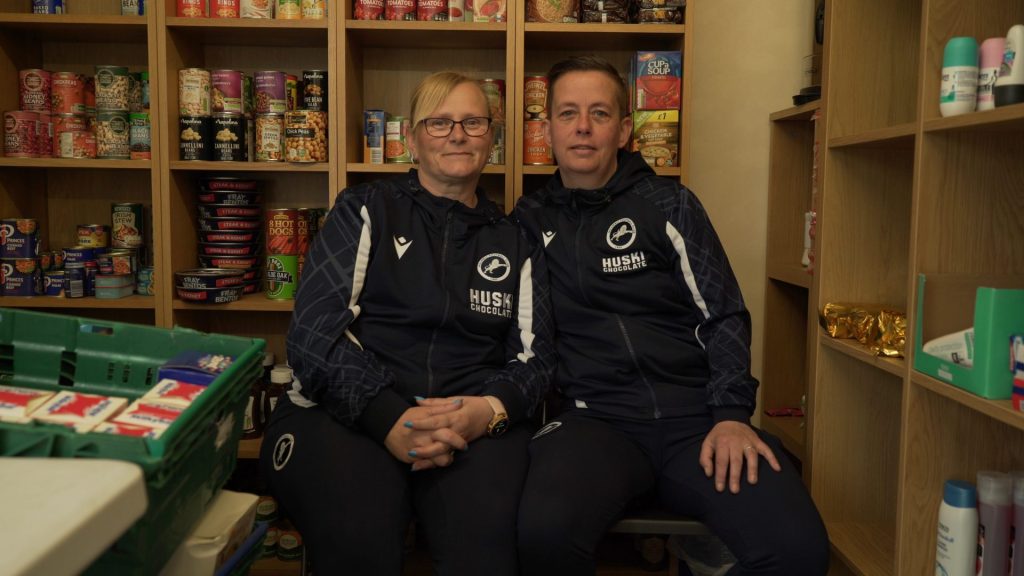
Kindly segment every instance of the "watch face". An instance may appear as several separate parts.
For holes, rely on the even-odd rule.
[[[499,419],[497,419],[491,422],[488,428],[488,435],[491,437],[498,437],[504,434],[507,430],[509,426],[509,420],[506,416]]]

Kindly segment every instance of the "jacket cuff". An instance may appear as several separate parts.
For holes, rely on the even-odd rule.
[[[751,414],[750,410],[742,406],[711,406],[710,408],[714,423],[717,424],[724,421],[735,421],[750,425],[750,418]]]
[[[382,444],[394,425],[406,410],[410,408],[410,404],[390,388],[384,388],[366,405],[358,419],[359,426],[373,439]]]
[[[525,419],[527,410],[527,402],[525,397],[516,387],[511,385],[507,382],[498,382],[492,384],[486,389],[482,395],[489,395],[497,397],[503,404],[511,424],[517,423]]]

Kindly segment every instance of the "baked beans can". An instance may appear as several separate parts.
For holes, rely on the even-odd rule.
[[[286,111],[296,110],[298,107],[298,77],[292,74],[285,74],[285,89]]]
[[[50,111],[51,89],[51,73],[41,69],[26,69],[19,71],[19,109],[23,111]]]
[[[303,110],[296,110],[285,113],[285,157],[288,162],[306,163],[327,161],[326,112]]]
[[[554,163],[551,148],[546,142],[544,136],[544,120],[527,120],[524,124],[524,152],[523,163],[530,165],[550,165]]]
[[[303,19],[322,19],[326,18],[327,12],[327,5],[326,0],[301,0],[301,10]]]
[[[373,164],[384,164],[384,157],[385,129],[386,125],[386,115],[385,111],[376,109],[364,110],[364,147],[363,162]]]
[[[32,0],[32,14],[61,14],[65,12],[64,7],[63,0]]]
[[[276,0],[276,13],[275,17],[278,19],[301,19],[302,15],[301,4],[300,0]]]
[[[224,161],[241,162],[246,160],[247,140],[246,120],[245,116],[239,113],[225,113],[214,114],[212,121],[213,144],[212,161]]]
[[[257,113],[255,120],[255,137],[254,148],[255,161],[259,162],[280,161],[284,160],[284,114],[276,113],[267,113],[263,114]]]
[[[417,15],[416,19],[420,21],[449,21],[448,4],[448,0],[417,0]]]
[[[210,0],[210,18],[240,18],[240,0]]]
[[[300,253],[300,241],[298,237],[300,225],[299,226],[300,215],[299,210],[294,208],[284,208],[280,209],[270,209],[266,211],[266,250],[269,255],[296,255]]]
[[[28,158],[36,156],[36,143],[38,116],[36,112],[10,111],[4,113],[5,130],[4,143],[5,156],[11,157]]]
[[[312,223],[317,217],[316,210],[308,208],[299,208],[297,211],[297,233],[296,231],[298,255],[303,255],[307,254],[315,227],[316,225]]]
[[[95,104],[97,112],[112,111],[120,111],[125,112],[129,111],[129,104],[130,82],[128,68],[123,66],[103,65],[96,65],[95,70]]]
[[[55,146],[59,146],[59,153],[57,156],[61,158],[75,158],[79,159],[88,158],[96,158],[97,154],[97,146],[96,135],[89,131],[81,131],[77,132],[64,132],[59,135],[59,138],[55,138]]]
[[[48,112],[39,112],[38,115],[35,147],[36,157],[49,157],[53,156],[53,132],[52,115]]]
[[[3,295],[8,296],[34,296],[37,291],[37,284],[40,273],[35,258],[15,258],[11,259],[5,258],[0,263],[2,267],[3,283]]]
[[[354,13],[354,19],[359,20],[385,20],[385,0],[355,0]]]
[[[408,118],[401,116],[392,116],[387,120],[385,128],[385,159],[386,163],[412,163],[411,153],[407,144],[407,139],[410,127]]]
[[[502,123],[505,121],[505,81],[501,79],[492,79],[488,78],[480,81],[480,85],[488,99],[489,111],[493,122]]]
[[[211,73],[207,70],[199,68],[186,68],[179,70],[178,76],[178,88],[179,115],[190,116],[209,116],[211,112]]]
[[[417,0],[385,0],[385,20],[397,20],[416,21]]]
[[[109,244],[109,226],[102,224],[78,224],[77,229],[78,246],[97,248],[106,248]]]
[[[243,113],[243,75],[241,71],[235,70],[211,70],[211,77],[212,92],[211,109],[214,113],[222,112],[235,113]]]
[[[44,284],[43,292],[45,296],[56,297],[65,297],[65,291],[66,271],[62,270],[52,270],[50,271],[45,271],[43,276]]]
[[[134,160],[139,159],[151,159],[151,131],[150,116],[148,112],[139,112],[129,114],[130,134],[129,142],[130,150],[130,158]]]
[[[294,299],[298,282],[298,255],[287,255],[276,254],[267,256],[266,272],[266,296],[271,299]]]
[[[540,75],[532,75],[524,77],[524,110],[526,114],[526,120],[542,120],[547,118],[547,103],[548,81],[546,76]]]
[[[177,0],[176,5],[176,14],[179,17],[194,18],[202,18],[206,17],[206,0]]]
[[[275,113],[283,114],[287,109],[286,84],[286,73],[279,71],[255,71],[254,76],[255,110],[256,114]]]
[[[127,112],[99,112],[96,134],[96,157],[103,159],[127,159],[131,158],[130,149],[130,139],[131,129]]]
[[[84,83],[79,75],[73,72],[56,72],[51,75],[51,111],[55,114],[85,114]]]
[[[302,109],[327,112],[328,76],[327,70],[302,70],[302,96],[300,100],[300,106]]]
[[[212,154],[211,137],[211,118],[206,116],[179,116],[179,160],[209,160]]]
[[[38,231],[38,221],[31,218],[7,218],[0,221],[0,242],[2,258],[35,258],[39,252]]]
[[[247,18],[268,19],[273,18],[274,0],[240,0],[241,18]]]
[[[458,22],[466,21],[466,5],[465,0],[447,0],[448,8],[449,21]]]
[[[145,213],[143,203],[112,203],[111,208],[111,246],[117,248],[126,248],[137,249],[144,247],[145,225]]]

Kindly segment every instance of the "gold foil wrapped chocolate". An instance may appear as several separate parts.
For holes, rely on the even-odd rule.
[[[903,357],[906,339],[906,314],[878,305],[872,305],[841,303],[827,303],[823,308],[822,321],[828,334],[834,338],[846,338],[855,339],[877,355],[892,357]]]

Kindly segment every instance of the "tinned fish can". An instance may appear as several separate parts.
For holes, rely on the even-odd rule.
[[[113,203],[111,207],[111,246],[118,248],[128,248],[137,249],[144,247],[145,225],[145,215],[143,203]]]
[[[201,18],[206,17],[206,4],[205,0],[177,0],[176,5],[176,14],[178,17],[197,18]]]
[[[294,299],[298,281],[298,255],[286,255],[276,254],[267,256],[266,273],[266,296],[271,299]]]
[[[50,96],[51,112],[55,114],[85,114],[84,83],[79,74],[72,72],[56,72],[51,75],[51,92]]]
[[[51,73],[41,69],[26,69],[19,71],[19,109],[23,111],[32,111],[36,112],[45,111],[50,112],[51,88]]]
[[[78,245],[83,247],[102,248],[106,248],[109,244],[109,227],[104,224],[79,224],[77,227],[77,233]]]
[[[416,20],[416,12],[417,4],[416,0],[385,0],[385,20],[401,20],[412,21]]]
[[[153,296],[155,292],[154,289],[154,268],[150,266],[140,268],[137,276],[136,293],[142,295]]]
[[[127,112],[98,112],[98,121],[96,133],[96,157],[104,159],[130,159],[130,127]]]
[[[5,130],[4,146],[5,156],[11,157],[28,158],[36,156],[36,141],[38,116],[36,112],[9,111],[4,113]]]
[[[120,111],[125,112],[129,111],[129,100],[130,84],[128,68],[123,66],[97,65],[95,69],[95,104],[97,112],[110,111]]]
[[[279,113],[271,113],[261,114],[257,113],[255,120],[255,137],[254,148],[255,162],[281,161],[284,159],[284,115]]]
[[[240,18],[240,0],[210,0],[210,18]]]
[[[385,130],[385,159],[386,163],[412,163],[412,157],[407,142],[408,133],[410,128],[409,121],[407,118],[400,116],[394,116],[387,119]]]
[[[151,133],[150,116],[148,112],[129,113],[130,135],[129,139],[130,153],[130,158],[134,160],[139,159],[151,159]]]
[[[178,76],[179,80],[178,87],[179,115],[186,116],[208,116],[211,112],[211,75],[209,71],[201,68],[186,68],[179,70]]]
[[[2,258],[35,258],[39,252],[38,231],[38,223],[36,219],[30,218],[7,218],[0,221],[0,253]]]
[[[287,161],[303,163],[310,162],[327,162],[326,112],[303,110],[296,110],[285,113],[285,155]]]
[[[544,120],[527,120],[524,124],[524,152],[523,163],[533,165],[551,165],[554,161],[551,148],[547,143],[544,137]]]
[[[37,292],[37,287],[40,273],[35,258],[18,258],[8,259],[0,260],[0,267],[2,267],[3,283],[3,295],[8,296],[34,296]]]
[[[241,71],[235,70],[211,70],[211,77],[212,88],[211,109],[214,113],[222,112],[237,113],[243,113],[243,75]]]
[[[385,20],[385,0],[355,0],[354,11],[354,19],[359,20]]]
[[[326,0],[301,0],[301,11],[303,19],[322,19],[326,18],[327,12],[327,5]]]
[[[212,161],[226,161],[241,162],[247,160],[247,141],[246,118],[241,113],[218,113],[213,116],[212,122],[213,142]]]
[[[375,109],[364,110],[364,145],[363,162],[373,164],[384,164],[384,153],[386,118],[386,114],[383,110]]]
[[[256,114],[271,113],[284,113],[287,109],[286,84],[286,73],[279,71],[256,71],[254,75],[255,109]]]
[[[209,160],[212,154],[211,137],[211,118],[202,116],[179,116],[179,160]]]
[[[276,0],[276,19],[301,19],[302,15],[301,4],[300,0]]]
[[[266,211],[266,250],[269,255],[295,255],[300,253],[300,245],[298,236],[300,215],[298,209],[288,208],[272,209]]]
[[[274,2],[267,0],[240,0],[241,18],[248,18],[268,19],[273,18],[273,14]]]
[[[449,21],[448,4],[448,0],[417,0],[417,15],[416,19],[420,21]]]
[[[308,110],[320,111],[327,112],[327,107],[328,81],[327,83],[328,73],[326,70],[302,70],[302,95],[300,101],[300,108]]]

